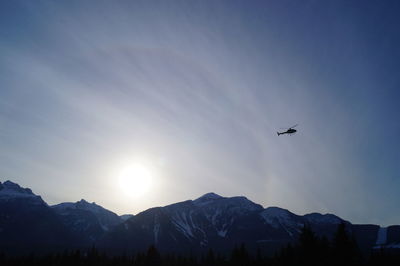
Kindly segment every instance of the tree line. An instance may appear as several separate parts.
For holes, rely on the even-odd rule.
[[[94,247],[86,251],[78,250],[51,254],[44,256],[36,256],[33,254],[28,256],[12,257],[0,253],[0,265],[5,266],[121,266],[129,265],[134,266],[247,266],[251,265],[258,266],[311,266],[324,265],[328,266],[345,265],[355,266],[396,265],[400,265],[400,255],[388,252],[384,250],[378,250],[366,256],[361,253],[357,246],[355,239],[347,232],[345,224],[340,224],[338,227],[333,239],[329,240],[325,237],[320,237],[316,235],[310,227],[306,225],[302,229],[297,242],[293,244],[289,244],[278,252],[273,256],[264,256],[260,250],[250,253],[244,244],[234,248],[229,255],[223,255],[216,253],[211,249],[205,254],[201,256],[166,254],[161,254],[155,246],[150,246],[146,252],[140,252],[131,256],[126,255],[116,256],[110,256],[105,253],[99,251]]]

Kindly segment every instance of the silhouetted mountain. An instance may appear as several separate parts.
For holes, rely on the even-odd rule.
[[[149,209],[134,216],[126,215],[120,217],[114,213],[94,203],[89,203],[84,200],[73,203],[63,203],[50,207],[29,189],[22,188],[17,184],[7,181],[0,185],[0,248],[7,251],[36,250],[51,248],[77,248],[94,244],[104,250],[117,253],[125,252],[142,251],[153,245],[162,252],[191,253],[206,252],[211,248],[219,252],[227,252],[244,243],[250,251],[260,250],[268,255],[288,244],[296,242],[302,229],[305,225],[311,228],[317,236],[332,240],[339,224],[344,223],[363,251],[370,252],[372,248],[379,249],[383,248],[390,249],[400,248],[400,226],[380,227],[376,225],[354,225],[332,214],[313,213],[301,216],[284,209],[276,207],[264,208],[244,197],[223,197],[213,193],[208,193],[197,199]]]
[[[211,248],[220,252],[225,252],[244,242],[250,250],[260,249],[269,254],[288,244],[297,241],[302,228],[306,225],[311,227],[318,236],[324,236],[332,240],[339,224],[344,223],[350,232],[353,233],[359,245],[365,252],[369,252],[376,244],[380,226],[354,225],[332,214],[325,214],[313,213],[302,216],[294,214],[287,210],[276,207],[269,207],[265,209],[260,205],[256,204],[244,197],[225,198],[213,193],[208,193],[195,200],[190,200],[162,207],[152,208],[136,215],[106,234],[99,244],[102,248],[117,251],[142,250],[146,247],[153,244],[162,252],[204,252]],[[400,236],[393,232],[393,242],[400,240]],[[380,247],[388,246],[389,241],[385,241]]]
[[[73,245],[76,241],[74,237],[64,225],[58,215],[51,210],[47,204],[43,201],[41,197],[36,195],[29,189],[22,188],[17,184],[7,181],[2,184],[0,182],[0,249],[11,252],[23,252],[47,250],[60,248]]]
[[[123,220],[121,221],[125,221],[133,217],[135,215],[129,214],[125,214],[123,215],[118,216]]]
[[[67,202],[52,206],[50,207],[59,214],[63,222],[69,229],[72,232],[80,235],[83,242],[87,244],[96,242],[106,232],[123,221],[118,215],[94,203],[89,203],[83,199],[75,203]]]

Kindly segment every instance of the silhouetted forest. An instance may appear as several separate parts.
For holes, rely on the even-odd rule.
[[[124,255],[122,256],[110,256],[105,253],[100,252],[94,247],[86,251],[77,250],[43,256],[37,256],[33,255],[19,257],[13,256],[14,257],[4,255],[4,253],[0,253],[0,265],[5,266],[49,266],[85,265],[90,266],[123,266],[127,265],[148,266],[164,265],[167,266],[190,266],[194,265],[203,266],[244,266],[248,265],[263,266],[288,266],[305,265],[309,266],[318,265],[352,265],[356,266],[361,265],[400,265],[400,254],[391,252],[387,250],[377,250],[367,255],[362,255],[357,246],[355,241],[346,230],[345,224],[340,224],[332,240],[322,237],[317,237],[310,227],[304,226],[296,244],[289,244],[272,257],[263,256],[259,250],[256,252],[249,252],[244,244],[237,247],[232,250],[231,254],[225,255],[217,254],[211,249],[200,257],[169,254],[160,254],[155,246],[150,246],[146,252],[137,254],[133,256]]]

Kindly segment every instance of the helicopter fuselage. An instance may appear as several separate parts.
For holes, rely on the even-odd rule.
[[[277,132],[278,136],[284,134],[290,134],[288,135],[296,133],[298,131],[296,129],[290,128],[286,131],[284,132]]]

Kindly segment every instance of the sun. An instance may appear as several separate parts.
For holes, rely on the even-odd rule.
[[[132,164],[122,169],[119,176],[119,185],[121,189],[127,196],[134,197],[138,197],[142,196],[147,193],[148,193],[152,186],[153,180],[153,176],[149,168],[144,165],[136,163],[137,164]]]

